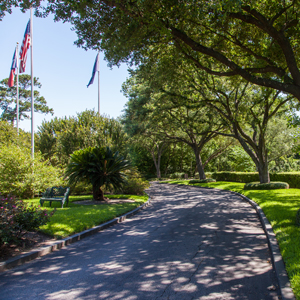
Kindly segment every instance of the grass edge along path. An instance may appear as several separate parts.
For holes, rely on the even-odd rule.
[[[276,236],[280,250],[291,285],[296,298],[300,300],[300,228],[295,224],[295,220],[297,211],[300,207],[300,189],[289,189],[267,190],[243,190],[244,183],[228,182],[221,181],[217,182],[196,184],[189,184],[189,180],[174,180],[166,182],[173,184],[182,184],[187,185],[222,189],[237,192],[244,195],[255,202],[260,206],[270,223]]]
[[[128,202],[112,204],[102,204],[92,205],[74,204],[75,201],[91,200],[93,195],[84,196],[69,196],[69,203],[68,207],[60,208],[60,203],[53,202],[51,207],[49,207],[49,202],[45,203],[43,208],[50,212],[56,209],[56,211],[47,224],[40,227],[39,231],[57,239],[61,239],[94,227],[95,226],[102,224],[137,208],[148,200],[148,195],[142,195],[138,196],[134,195],[104,195],[111,199],[131,199],[136,202]],[[30,199],[24,201],[30,204],[39,205],[39,199]]]

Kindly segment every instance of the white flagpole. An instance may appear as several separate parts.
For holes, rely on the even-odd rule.
[[[17,104],[16,102],[17,108],[16,106],[17,114],[17,120],[16,118],[17,126],[17,133],[19,136],[19,64],[18,51],[19,53],[18,48],[18,44],[19,44],[17,41],[16,51],[17,67],[17,83],[16,87],[17,93]]]
[[[100,117],[100,54],[98,50],[98,113]]]
[[[31,152],[32,160],[34,157],[34,89],[33,84],[34,86],[33,69],[33,12],[31,7],[30,12],[30,33],[31,51]]]

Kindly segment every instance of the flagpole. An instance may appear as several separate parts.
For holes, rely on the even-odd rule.
[[[18,51],[18,47],[19,43],[17,42],[16,50],[17,56],[16,54],[17,64],[17,84],[16,88],[17,92],[17,104],[16,102],[17,108],[16,108],[17,110],[17,120],[16,118],[17,126],[17,133],[19,136],[19,64]]]
[[[30,11],[30,32],[31,50],[31,152],[32,160],[34,157],[34,89],[33,84],[34,86],[33,69],[33,11],[31,6]]]
[[[100,117],[100,55],[98,50],[98,113]]]

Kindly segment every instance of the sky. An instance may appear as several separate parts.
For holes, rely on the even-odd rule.
[[[98,80],[96,76],[94,83],[87,88],[87,85],[91,77],[93,67],[97,52],[92,50],[87,51],[74,45],[74,42],[77,38],[76,33],[71,30],[71,23],[54,22],[52,16],[45,18],[41,18],[33,17],[33,73],[34,77],[38,77],[42,87],[39,89],[40,95],[45,97],[48,106],[54,110],[54,116],[39,113],[35,113],[34,118],[34,131],[36,132],[44,119],[48,121],[55,117],[73,116],[87,109],[93,109],[98,110]],[[129,76],[126,64],[111,69],[104,60],[104,54],[100,52],[100,113],[115,118],[121,115],[127,99],[121,91],[122,84]],[[0,80],[9,77],[12,60],[17,41],[20,47],[23,39],[25,28],[30,17],[30,12],[23,13],[18,9],[14,9],[12,14],[6,14],[0,24]],[[31,120],[24,120],[20,122],[20,128],[26,131],[30,132],[31,128]],[[28,54],[25,74],[30,74],[30,51]]]

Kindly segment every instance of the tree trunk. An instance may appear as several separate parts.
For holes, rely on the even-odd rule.
[[[241,136],[237,134],[236,137],[245,151],[251,158],[255,164],[259,174],[259,177],[260,183],[270,183],[270,179],[268,167],[268,161],[267,152],[265,147],[265,143],[264,139],[259,145],[257,145],[256,149],[250,148],[248,144],[246,142]],[[265,137],[260,137],[261,139]]]
[[[193,149],[195,154],[197,170],[198,170],[200,180],[206,179],[206,177],[203,166],[201,158],[200,153],[197,146],[194,146]]]
[[[268,166],[267,153],[263,154],[263,152],[259,148],[260,152],[259,155],[247,147],[243,147],[245,146],[241,143],[242,146],[246,152],[252,159],[256,166],[259,176],[260,183],[270,183],[270,178],[269,173]]]
[[[153,148],[151,151],[152,156],[155,166],[158,180],[159,179],[161,178],[161,169],[160,171],[161,158],[164,148],[165,143],[163,143],[160,145],[156,144],[157,148],[157,159],[156,161],[155,152]]]
[[[160,169],[160,165],[159,163],[157,170],[157,178],[160,179],[161,179],[161,173]]]
[[[268,163],[267,162],[263,163],[259,162],[258,166],[257,166],[259,174],[259,177],[260,183],[270,183],[270,179],[268,167]]]
[[[158,156],[157,160],[156,160],[154,152],[152,152],[152,157],[155,165],[157,177],[159,180],[161,177],[160,164],[161,158],[161,154],[159,151]]]
[[[95,186],[93,186],[93,199],[96,201],[105,201],[108,199],[104,198],[104,194],[102,190],[100,189],[102,188],[98,188]]]

